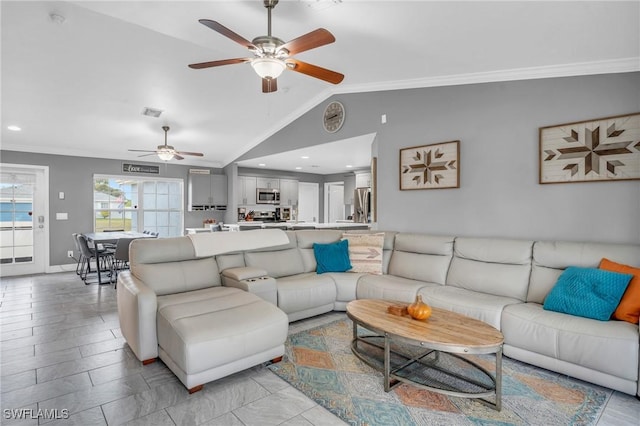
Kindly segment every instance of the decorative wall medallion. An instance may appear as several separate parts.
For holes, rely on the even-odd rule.
[[[539,128],[539,180],[540,184],[553,183],[564,183],[640,179],[640,113],[618,116]]]
[[[400,149],[400,190],[427,189],[459,188],[459,176],[460,172],[459,163],[459,140],[434,144]]]

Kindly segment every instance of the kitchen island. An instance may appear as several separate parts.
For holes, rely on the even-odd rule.
[[[292,230],[295,229],[329,229],[352,230],[367,230],[371,228],[371,223],[340,222],[328,223],[306,222],[294,222],[290,221],[286,222],[273,222],[251,221],[239,221],[235,224],[223,224],[223,231],[236,231],[241,230],[241,227],[247,227],[267,229],[270,228],[276,228]],[[187,235],[201,232],[210,232],[210,228],[186,228]]]

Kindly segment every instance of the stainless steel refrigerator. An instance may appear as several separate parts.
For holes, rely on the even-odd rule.
[[[353,221],[357,223],[367,223],[370,221],[371,205],[371,189],[368,187],[361,187],[355,189],[354,194],[354,210]]]

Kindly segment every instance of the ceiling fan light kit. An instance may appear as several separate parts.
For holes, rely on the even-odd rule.
[[[251,58],[240,58],[221,60],[190,64],[189,67],[193,69],[200,69],[240,63],[250,62],[254,70],[262,79],[262,92],[269,93],[277,91],[277,79],[286,68],[333,84],[338,84],[344,79],[344,75],[333,71],[294,59],[293,55],[325,45],[332,43],[336,40],[330,32],[323,28],[312,31],[286,43],[276,37],[272,36],[271,29],[271,11],[278,4],[278,0],[263,0],[263,4],[268,11],[268,36],[259,36],[250,41],[241,36],[219,23],[208,19],[199,19],[200,23],[248,49],[255,56]]]
[[[163,161],[169,161],[173,159],[179,160],[183,160],[185,155],[190,156],[194,156],[203,157],[203,153],[180,151],[176,151],[174,147],[167,144],[167,134],[170,129],[170,126],[163,126],[162,128],[165,133],[165,140],[164,145],[158,145],[156,150],[145,150],[129,149],[129,151],[134,152],[143,152],[147,153],[139,156],[140,157],[148,156],[152,155],[156,155]]]
[[[274,79],[278,78],[286,68],[285,62],[279,59],[266,57],[261,58],[256,58],[251,61],[251,64],[254,70],[261,78]]]

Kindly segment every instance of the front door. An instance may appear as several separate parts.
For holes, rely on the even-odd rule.
[[[48,256],[47,239],[48,233],[48,167],[5,164],[0,164],[0,276],[20,275],[40,273],[45,272]]]

